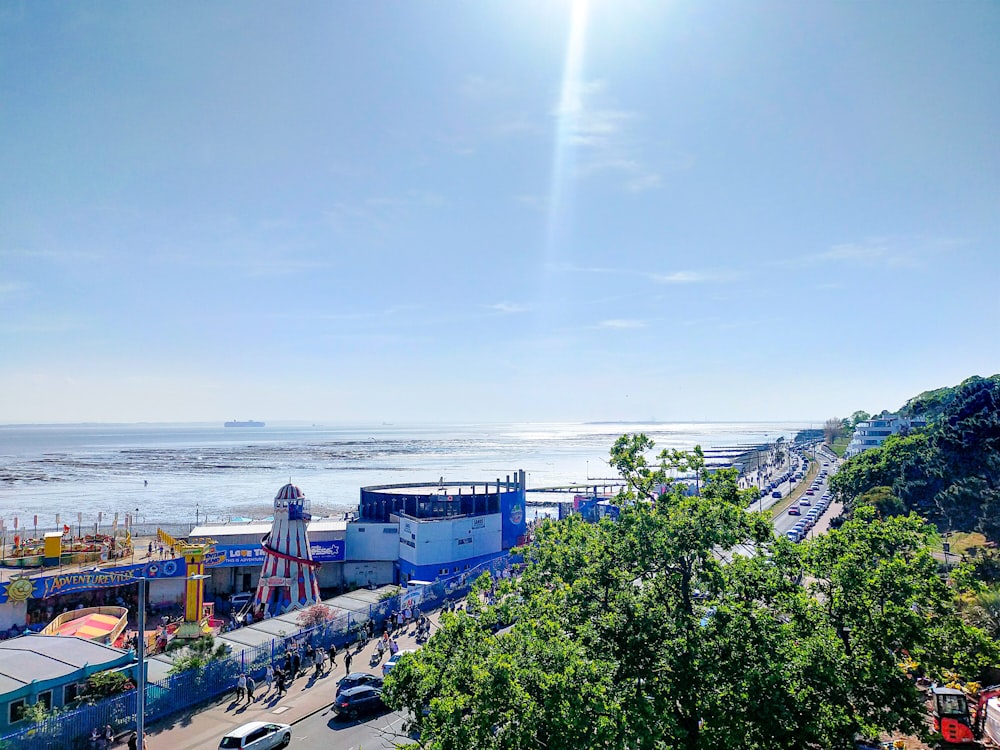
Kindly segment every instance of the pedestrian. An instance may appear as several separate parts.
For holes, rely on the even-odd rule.
[[[236,701],[239,702],[244,696],[246,691],[247,685],[247,678],[245,674],[241,673],[238,678],[236,690]]]
[[[109,748],[113,745],[115,738],[114,733],[110,724],[107,724],[105,728],[103,735],[105,747]]]
[[[346,651],[344,656],[345,670],[345,674],[349,674],[352,660],[351,652]]]
[[[137,750],[137,733],[134,731],[130,733],[128,740],[128,750]]]
[[[246,683],[247,697],[247,702],[250,703],[254,701],[254,696],[255,682],[252,677],[248,675]]]
[[[292,665],[291,653],[288,651],[286,651],[284,657],[284,672],[286,673],[286,677],[290,673]]]
[[[277,695],[280,697],[285,693],[286,689],[286,676],[284,670],[279,669],[276,673],[276,687]]]
[[[337,650],[336,644],[331,642],[329,647],[328,654],[331,665],[331,669],[337,666],[336,660]]]
[[[399,650],[399,646],[395,638],[390,642],[389,649],[391,655],[395,655]]]
[[[291,680],[294,681],[298,675],[300,669],[301,663],[301,657],[297,649],[292,653],[292,661]]]
[[[266,688],[265,695],[269,694],[271,690],[273,682],[275,676],[273,667],[269,664],[266,668],[265,673],[265,680]]]

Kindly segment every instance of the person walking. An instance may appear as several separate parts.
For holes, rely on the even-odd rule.
[[[245,673],[241,673],[238,678],[236,689],[236,701],[239,702],[245,695],[247,687],[247,678]]]
[[[351,666],[352,658],[350,651],[345,651],[344,659],[345,667],[345,674],[349,674]]]
[[[301,657],[297,648],[292,654],[292,666],[291,670],[290,681],[294,681],[298,675],[300,669],[301,663]]]
[[[330,666],[331,670],[337,666],[336,659],[337,652],[337,648],[335,643],[331,642],[329,647],[328,654],[330,662]]]
[[[254,702],[254,690],[256,685],[254,680],[251,676],[247,676],[247,700],[248,704]]]
[[[264,677],[266,688],[264,695],[266,696],[270,693],[273,683],[275,674],[274,672],[274,668],[269,664],[266,668]]]
[[[286,692],[286,676],[284,670],[279,669],[276,674],[276,691],[279,698]]]
[[[137,750],[138,738],[137,732],[132,731],[129,736],[127,745],[129,750]]]

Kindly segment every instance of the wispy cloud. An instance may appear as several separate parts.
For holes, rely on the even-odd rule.
[[[489,309],[506,314],[511,314],[527,312],[530,308],[521,304],[504,301],[485,306]]]
[[[602,105],[607,87],[603,80],[588,82],[583,82],[565,94],[553,112],[568,144],[577,147],[580,155],[577,177],[584,178],[600,173],[618,173],[622,178],[621,187],[631,192],[640,192],[659,187],[662,183],[660,175],[643,163],[639,155],[639,145],[634,133],[634,124],[639,118],[638,112]]]
[[[26,284],[19,282],[0,282],[0,299],[17,296],[26,291],[28,287]]]
[[[552,263],[546,265],[546,270],[555,273],[578,273],[604,275],[625,275],[645,278],[659,284],[689,284],[712,283],[727,283],[736,280],[742,275],[738,272],[727,270],[680,270],[666,273],[650,272],[646,269],[629,267],[591,266],[583,266],[570,263]]]
[[[871,267],[880,266],[892,268],[919,268],[925,266],[930,258],[941,253],[950,252],[967,242],[964,240],[952,238],[890,237],[874,237],[859,241],[834,244],[828,250],[804,256],[801,260],[807,263],[839,263]]]
[[[664,284],[683,284],[706,283],[714,282],[719,283],[732,281],[739,276],[734,272],[682,270],[663,274],[654,273],[650,275],[651,280]]]
[[[498,80],[475,74],[465,75],[457,90],[466,98],[475,101],[491,100],[506,96],[511,93],[511,86]]]
[[[625,319],[610,319],[602,321],[597,325],[601,328],[622,329],[634,329],[643,328],[647,326],[646,321]]]
[[[424,190],[411,190],[402,193],[370,197],[359,201],[336,201],[322,215],[327,224],[337,231],[345,231],[351,224],[363,224],[367,227],[387,225],[389,219],[402,212],[418,209],[439,209],[450,205],[449,199],[437,192]]]

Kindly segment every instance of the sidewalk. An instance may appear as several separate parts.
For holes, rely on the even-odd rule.
[[[151,748],[158,750],[200,750],[217,747],[220,740],[230,729],[251,721],[268,721],[292,724],[332,705],[338,680],[345,675],[344,654],[342,649],[336,656],[337,666],[314,679],[312,668],[295,680],[279,700],[273,687],[269,695],[262,694],[265,687],[262,683],[256,690],[256,700],[249,705],[244,700],[237,706],[232,692],[218,702],[180,713],[146,728],[147,738]],[[381,664],[388,660],[388,652],[379,663],[371,666],[369,660],[375,648],[375,640],[371,640],[358,654],[353,646],[351,652],[353,659],[350,672],[366,671],[381,676]],[[415,639],[415,630],[412,625],[402,634],[398,634],[396,640],[401,650],[419,648]],[[431,634],[437,630],[439,609],[425,614],[432,622]]]

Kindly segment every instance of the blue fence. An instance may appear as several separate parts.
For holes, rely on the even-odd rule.
[[[496,575],[511,565],[511,557],[504,556],[482,564],[462,574],[426,585],[406,588],[398,595],[371,605],[368,612],[353,613],[328,621],[321,626],[300,630],[287,636],[208,664],[204,669],[186,671],[146,685],[146,726],[234,691],[240,672],[251,674],[259,684],[268,664],[278,664],[287,650],[306,644],[326,648],[333,643],[340,647],[354,642],[361,627],[370,619],[378,629],[393,612],[414,604],[426,612],[465,595],[477,577],[486,572]],[[41,722],[5,735],[0,740],[0,750],[87,750],[91,729],[110,725],[117,735],[135,729],[136,691],[132,690],[97,703],[56,714]]]

